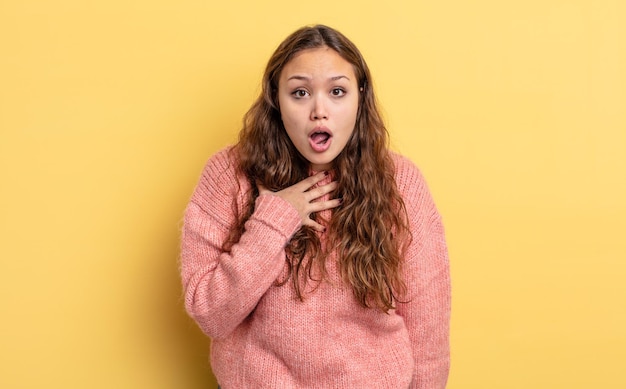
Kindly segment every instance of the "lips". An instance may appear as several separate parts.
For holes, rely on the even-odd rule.
[[[314,129],[309,136],[309,142],[312,149],[317,152],[323,152],[327,150],[330,146],[332,142],[332,135],[329,129],[323,127],[319,127]]]

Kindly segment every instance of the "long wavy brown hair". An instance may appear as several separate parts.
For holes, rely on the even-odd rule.
[[[346,146],[333,162],[334,178],[339,184],[334,196],[344,199],[342,205],[334,209],[327,226],[328,242],[323,250],[318,233],[305,225],[295,233],[285,248],[288,271],[286,278],[276,283],[283,285],[290,279],[299,299],[303,299],[306,284],[311,281],[321,282],[326,276],[326,260],[330,251],[336,250],[340,272],[344,282],[351,286],[354,296],[362,307],[376,307],[385,312],[395,307],[395,301],[399,301],[406,288],[402,278],[402,258],[410,237],[405,207],[396,185],[394,176],[395,168],[388,150],[388,133],[377,107],[369,69],[363,57],[355,45],[338,31],[323,25],[302,28],[294,32],[281,43],[269,60],[262,81],[262,92],[245,116],[237,145],[233,148],[240,172],[249,180],[252,189],[247,195],[247,202],[223,247],[228,252],[245,231],[245,223],[253,213],[255,200],[259,193],[255,184],[259,183],[271,190],[278,191],[298,183],[310,175],[309,162],[302,157],[291,142],[282,123],[277,94],[278,82],[282,69],[299,51],[323,47],[332,48],[344,59],[353,65],[361,92],[355,128]]]

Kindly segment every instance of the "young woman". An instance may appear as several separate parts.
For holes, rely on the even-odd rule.
[[[182,237],[181,270],[187,311],[212,340],[210,365],[222,388],[444,388],[448,377],[450,292],[448,257],[441,220],[420,171],[408,160],[388,150],[388,135],[377,108],[369,70],[356,46],[336,30],[320,25],[299,29],[282,42],[270,59],[263,78],[261,95],[246,115],[238,144],[215,154],[208,162],[186,210]]]

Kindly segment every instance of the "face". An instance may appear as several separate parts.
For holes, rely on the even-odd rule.
[[[335,159],[345,147],[355,127],[360,93],[353,66],[332,49],[323,46],[323,48],[309,49],[301,51],[285,65],[280,75],[278,85],[278,99],[282,120],[288,136],[300,154],[310,162],[313,170],[318,171],[331,169]]]

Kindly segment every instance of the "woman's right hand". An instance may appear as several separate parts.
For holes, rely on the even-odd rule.
[[[314,201],[338,188],[336,181],[311,189],[315,185],[327,177],[328,172],[320,172],[301,181],[294,185],[277,192],[273,192],[257,183],[259,190],[259,195],[270,194],[280,197],[290,203],[298,212],[301,218],[302,225],[311,227],[318,231],[324,231],[325,227],[310,218],[311,213],[318,212],[334,208],[341,204],[341,199],[335,199],[324,201]]]

